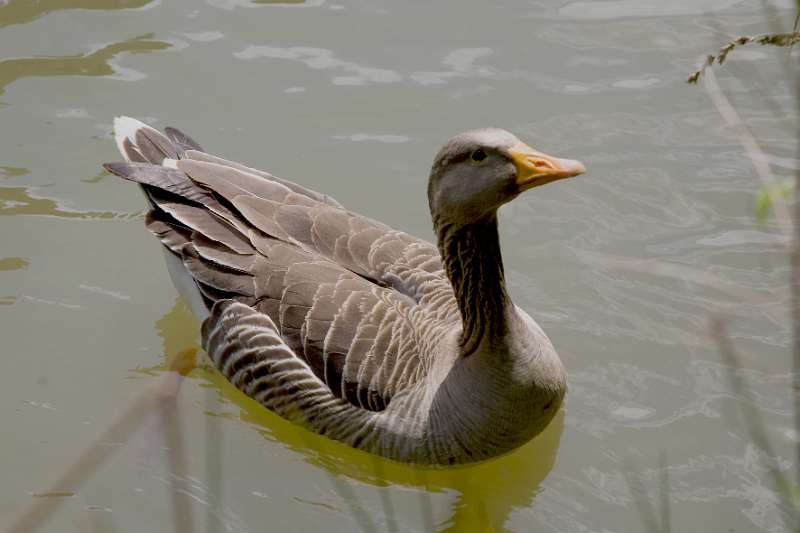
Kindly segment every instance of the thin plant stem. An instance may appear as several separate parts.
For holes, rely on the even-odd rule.
[[[219,524],[215,513],[217,509],[221,510],[223,506],[222,465],[222,433],[223,425],[218,423],[215,416],[211,416],[212,409],[213,395],[207,392],[206,397],[205,435],[206,445],[206,453],[205,460],[208,479],[209,499],[206,516],[206,533],[217,533]]]
[[[390,492],[388,491],[388,484],[386,489],[382,490],[379,488],[381,504],[384,515],[386,519],[386,527],[387,533],[398,533],[398,527]],[[375,474],[379,479],[383,480],[386,478],[383,466],[382,459],[376,455],[372,456],[373,469]]]
[[[792,236],[792,219],[786,202],[777,192],[778,181],[772,172],[767,159],[755,137],[742,121],[738,113],[724,94],[718,83],[714,71],[708,71],[703,79],[705,89],[714,105],[728,126],[734,130],[750,161],[770,198],[774,212],[780,224],[781,230],[788,239]]]
[[[191,506],[181,486],[184,485],[188,471],[186,463],[186,457],[183,437],[180,427],[177,401],[161,404],[160,413],[163,424],[167,450],[167,455],[170,474],[170,498],[173,517],[173,532],[178,533],[190,533],[194,531]]]
[[[323,468],[327,475],[335,491],[348,507],[351,515],[358,525],[361,531],[369,533],[379,531],[368,514],[356,498],[355,494],[346,481],[340,478],[338,473]],[[312,444],[304,428],[298,427],[295,430],[302,441],[311,449]]]
[[[792,361],[793,379],[791,384],[794,401],[794,427],[796,434],[800,435],[800,227],[797,227],[800,222],[800,169],[795,176],[794,203],[793,213],[795,224],[793,235],[793,245],[790,257],[791,271],[791,298],[793,331],[792,354]],[[800,114],[800,75],[797,68],[793,65],[791,57],[792,46],[787,53],[781,58],[785,75],[794,91],[795,109]],[[795,482],[800,486],[800,439],[795,446]],[[798,2],[796,15],[792,29],[797,32],[800,21],[800,2]],[[797,141],[797,156],[800,161],[800,121],[798,121]],[[782,31],[776,16],[771,22],[774,31]],[[761,0],[765,10],[774,12],[774,8],[765,0]],[[800,516],[796,516],[796,526],[800,532]],[[786,485],[783,490],[789,490]]]
[[[335,473],[330,473],[329,478],[335,490],[348,506],[351,514],[360,528],[361,532],[375,532],[379,531],[369,516],[357,500],[355,494],[349,485]]]
[[[670,490],[670,485],[668,465],[666,451],[660,449],[659,456],[659,475],[660,513],[660,527],[662,533],[671,533]]]
[[[795,219],[794,244],[791,256],[791,264],[793,327],[793,375],[792,386],[794,401],[794,427],[796,435],[800,435],[800,224],[796,221],[800,221],[800,169],[795,176],[794,215]],[[800,438],[795,445],[795,482],[800,486]],[[800,113],[800,88],[795,83],[795,107]],[[800,161],[800,121],[798,121],[797,143],[797,157]],[[798,525],[800,528],[800,518],[798,518]]]
[[[645,526],[646,531],[658,533],[663,533],[658,522],[656,510],[653,503],[646,496],[646,492],[640,479],[636,478],[634,473],[639,471],[638,466],[633,459],[628,459],[624,465],[624,476],[629,490],[633,498],[634,503]]]
[[[434,521],[430,495],[425,488],[425,472],[422,470],[417,470],[417,477],[418,485],[422,488],[418,493],[422,520],[426,527],[433,528]]]
[[[103,465],[122,447],[104,445],[109,442],[127,442],[131,436],[143,423],[149,415],[174,401],[182,381],[187,372],[188,364],[185,359],[195,354],[180,353],[170,365],[170,370],[163,373],[154,384],[131,402],[126,410],[68,467],[66,471],[51,484],[48,493],[74,493]],[[8,529],[8,533],[30,533],[45,523],[64,502],[65,498],[42,498],[35,501]]]
[[[769,459],[764,463],[772,482],[773,488],[778,495],[783,495],[789,512],[794,511],[794,505],[788,492],[790,486],[789,481],[777,466],[775,453],[767,437],[767,431],[760,413],[752,404],[752,395],[747,384],[737,371],[741,368],[740,359],[728,334],[726,320],[718,315],[711,319],[711,332],[724,362],[727,376],[731,389],[740,401],[738,405],[744,425],[750,439],[759,450],[761,457],[765,456]],[[783,513],[779,513],[787,531],[791,531],[792,518]]]
[[[793,320],[793,381],[792,386],[794,401],[794,427],[796,435],[800,435],[800,168],[795,175],[794,217],[795,221],[794,243],[791,260],[792,270],[792,298]],[[787,57],[784,63],[787,77],[792,80],[795,93],[795,110],[800,115],[800,79],[797,74],[792,68],[792,61]],[[800,439],[797,439],[795,446],[795,483],[800,487]],[[796,138],[797,146],[797,159],[800,160],[800,120],[798,120],[798,129]],[[800,4],[798,4],[798,12],[794,24],[795,31],[800,21]],[[800,529],[800,517],[797,517],[798,527]]]

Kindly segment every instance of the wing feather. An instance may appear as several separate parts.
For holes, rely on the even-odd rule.
[[[178,257],[194,281],[211,315],[203,329],[208,347],[218,359],[241,346],[258,346],[251,334],[236,334],[236,346],[224,349],[218,328],[233,329],[235,316],[248,324],[258,324],[257,331],[271,330],[294,359],[283,359],[280,379],[323,383],[330,394],[366,411],[384,410],[393,396],[414,380],[424,365],[408,318],[422,287],[436,288],[441,269],[437,251],[431,245],[342,208],[335,200],[269,174],[201,152],[196,142],[178,130],[167,129],[167,137],[145,126],[135,128],[135,121],[127,123],[133,130],[117,142],[130,162],[106,165],[112,172],[143,185],[154,209],[147,216],[147,227]],[[264,403],[281,410],[287,400],[256,376],[267,375],[265,359],[249,347],[234,361],[216,362],[233,383]],[[246,312],[236,304],[225,304],[232,299],[248,306]],[[307,366],[298,371],[295,360]]]

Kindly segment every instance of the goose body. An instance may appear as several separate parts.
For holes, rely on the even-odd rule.
[[[104,165],[112,173],[141,184],[151,208],[145,221],[164,246],[168,269],[179,292],[202,324],[202,345],[221,373],[239,389],[279,415],[335,440],[398,461],[431,465],[459,464],[486,459],[511,451],[540,433],[556,413],[566,389],[565,371],[548,338],[531,317],[513,304],[506,292],[498,239],[496,209],[528,188],[583,172],[581,163],[553,158],[532,150],[506,131],[494,129],[468,131],[450,140],[434,159],[428,194],[438,247],[348,210],[329,197],[255,169],[205,153],[194,140],[170,127],[164,134],[130,117],[115,119],[116,142],[126,162]]]

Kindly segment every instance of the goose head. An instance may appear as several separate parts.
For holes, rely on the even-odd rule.
[[[558,180],[579,175],[586,171],[584,165],[577,161],[550,156],[532,148],[507,131],[495,128],[486,128],[466,131],[450,139],[435,157],[430,176],[428,190],[429,205],[435,223],[466,225],[494,214],[500,206],[512,200],[524,191]]]

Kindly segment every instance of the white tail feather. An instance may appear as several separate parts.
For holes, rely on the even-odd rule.
[[[130,162],[130,160],[127,156],[123,144],[126,138],[133,146],[138,148],[136,141],[136,132],[141,129],[148,129],[157,132],[154,128],[134,118],[126,116],[114,117],[114,133],[117,146],[119,150],[126,160]]]
[[[164,255],[169,274],[178,292],[197,319],[202,321],[210,315],[198,287],[178,256],[164,248]],[[136,142],[136,133],[143,128],[156,132],[159,136],[163,136],[160,132],[138,120],[127,116],[120,116],[114,118],[114,134],[117,147],[126,160],[130,162],[124,147],[124,141],[128,140],[138,151],[138,146]],[[169,158],[163,158],[162,165],[169,168],[177,168],[176,160]]]
[[[123,143],[125,139],[126,139],[136,147],[135,134],[138,129],[142,127],[147,127],[145,124],[138,120],[127,116],[114,117],[114,133],[117,146],[122,155],[127,158]]]

